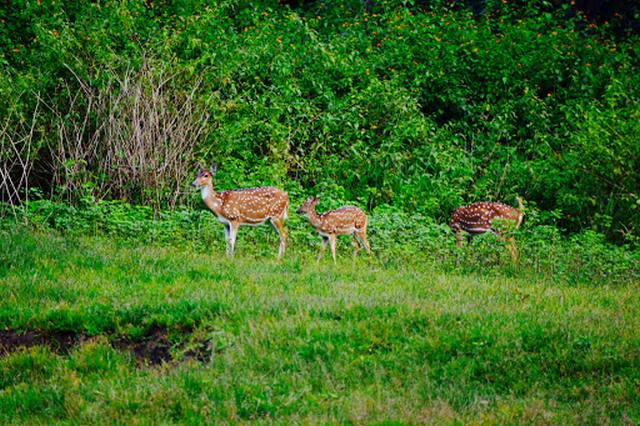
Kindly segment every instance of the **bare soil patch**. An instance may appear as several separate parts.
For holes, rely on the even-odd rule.
[[[75,347],[97,336],[88,336],[85,332],[62,331],[18,331],[10,330],[0,330],[0,357],[5,356],[22,348],[28,348],[36,346],[47,346],[55,353],[66,355]],[[180,360],[173,359],[172,354],[174,347],[178,353],[185,343],[170,343],[166,327],[154,325],[139,340],[123,336],[111,336],[107,335],[112,346],[117,350],[129,352],[134,356],[138,365],[156,365]],[[211,353],[208,342],[198,342],[194,349],[189,349],[182,354],[181,359],[193,359],[205,363],[211,359]]]

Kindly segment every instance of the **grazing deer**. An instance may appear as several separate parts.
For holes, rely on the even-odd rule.
[[[524,213],[524,208],[520,197],[515,197],[518,204],[518,209],[502,203],[494,202],[478,202],[468,205],[460,207],[453,212],[451,219],[450,226],[456,237],[456,246],[460,247],[462,239],[461,232],[464,230],[472,236],[487,232],[491,232],[498,236],[500,239],[509,243],[508,247],[514,262],[517,260],[517,251],[514,238],[502,236],[500,230],[495,227],[492,223],[495,219],[500,219],[511,222],[515,225],[514,229],[518,228],[522,221]]]
[[[337,235],[353,235],[353,244],[355,248],[354,258],[363,245],[368,255],[370,252],[370,247],[366,235],[367,221],[367,217],[358,207],[352,206],[346,206],[319,214],[315,210],[316,205],[321,197],[317,196],[315,197],[308,197],[300,206],[297,210],[298,214],[307,216],[311,224],[318,232],[322,240],[322,245],[317,260],[319,262],[323,256],[327,243],[329,243],[332,257],[335,264],[336,260],[335,248]]]
[[[283,258],[287,241],[287,232],[284,226],[284,221],[288,216],[288,206],[289,202],[287,193],[272,187],[265,187],[230,190],[219,192],[213,191],[212,178],[216,171],[216,166],[211,166],[209,171],[200,166],[192,186],[200,188],[202,197],[205,204],[217,217],[220,222],[224,224],[225,238],[227,245],[226,251],[228,255],[233,255],[239,226],[244,225],[258,226],[269,220],[279,235],[280,239],[278,258]]]

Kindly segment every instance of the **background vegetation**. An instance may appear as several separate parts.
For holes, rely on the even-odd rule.
[[[640,197],[640,7],[633,2],[587,1],[261,1],[137,0],[111,1],[8,0],[0,3],[0,270],[0,424],[111,423],[329,423],[640,424]],[[367,209],[372,255],[352,260],[344,237],[340,240],[338,264],[314,262],[319,240],[304,220],[290,211],[290,245],[284,261],[276,262],[276,236],[267,226],[241,230],[235,259],[225,259],[221,227],[189,185],[196,162],[217,164],[216,186],[223,189],[271,184],[288,190],[293,207],[310,194],[321,194],[320,211],[348,203]],[[480,199],[514,203],[515,194],[525,198],[527,216],[516,237],[521,259],[516,266],[494,235],[482,235],[457,250],[447,224],[452,209]]]
[[[75,202],[87,194],[100,199],[123,199],[152,206],[156,211],[188,202],[188,184],[195,161],[219,164],[218,186],[224,188],[273,183],[297,194],[315,192],[330,195],[335,204],[350,200],[370,209],[384,205],[444,222],[454,207],[480,199],[512,201],[515,193],[523,196],[542,222],[573,233],[591,229],[618,243],[635,243],[640,224],[640,157],[638,8],[625,3],[616,7],[544,2],[393,2],[217,2],[183,1],[67,2],[42,0],[4,3],[0,8],[0,35],[2,144],[3,200],[25,200],[28,187],[38,189],[45,198]]]

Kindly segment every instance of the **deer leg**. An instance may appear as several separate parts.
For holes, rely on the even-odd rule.
[[[511,254],[512,260],[514,264],[517,263],[518,254],[514,238],[512,237],[507,237],[502,235],[499,231],[495,230],[492,229],[492,232],[497,236],[499,240],[507,244],[507,248]]]
[[[462,239],[461,231],[459,228],[454,231],[454,235],[456,240],[456,244],[455,242],[456,247],[461,247]]]
[[[370,246],[368,240],[366,236],[366,231],[364,228],[363,230],[357,233],[358,238],[360,239],[365,248],[367,255],[370,255]]]
[[[334,263],[335,265],[336,263],[336,251],[335,253],[336,247],[336,236],[335,234],[329,236],[329,241],[331,253]]]
[[[352,235],[353,241],[352,239],[352,244],[354,247],[354,252],[353,256],[354,258],[358,256],[357,255],[360,249],[360,243],[358,238],[355,233]]]
[[[224,231],[226,246],[226,254],[228,255],[232,254],[230,252],[230,225],[227,223],[225,223],[224,226]]]
[[[506,238],[506,240],[509,243],[508,248],[511,254],[512,260],[514,264],[517,263],[518,258],[518,254],[517,249],[514,238]]]
[[[230,248],[228,253],[232,256],[234,255],[235,246],[237,235],[239,225],[235,223],[230,223],[229,240],[229,248]]]
[[[275,219],[271,219],[271,222],[274,228],[279,235],[280,240],[279,247],[278,255],[278,259],[282,259],[284,255],[287,243],[288,234],[284,226],[284,222],[283,218],[279,218]]]
[[[467,232],[465,237],[467,242],[468,247],[470,245],[471,245],[474,238],[475,237],[478,235],[480,235],[483,233],[478,234],[472,233]]]
[[[319,263],[324,254],[327,244],[329,241],[328,237],[324,236],[321,236],[322,243],[321,246],[318,257],[317,258],[317,262]]]

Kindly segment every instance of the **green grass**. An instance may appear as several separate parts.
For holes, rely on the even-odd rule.
[[[336,268],[327,259],[318,266],[310,249],[291,250],[281,263],[244,245],[235,259],[226,259],[218,247],[210,250],[128,244],[102,238],[80,238],[12,229],[0,233],[0,329],[43,332],[65,331],[83,334],[83,341],[66,352],[39,345],[0,356],[0,423],[201,423],[206,422],[321,423],[424,422],[447,423],[640,423],[640,283],[594,285],[585,280],[568,282],[512,267],[457,273],[454,269],[444,270],[415,258],[405,263],[377,257],[353,260],[347,256],[345,242]],[[117,339],[141,339],[154,327],[166,328],[172,360],[158,365],[141,365],[130,351],[115,349]],[[211,356],[202,363],[185,354],[198,346]]]

